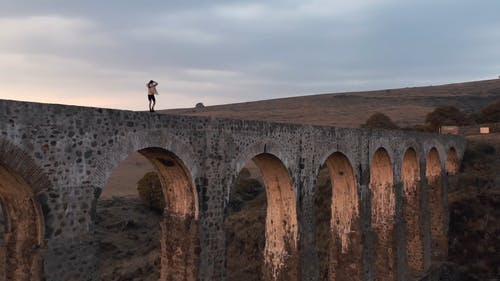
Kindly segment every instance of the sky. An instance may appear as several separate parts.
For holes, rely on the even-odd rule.
[[[194,0],[131,1],[125,0],[0,0],[0,99],[8,99],[135,110],[147,110],[147,95],[146,82],[152,79],[158,82],[157,109],[193,107],[198,102],[210,105],[325,93],[433,85],[496,78],[500,75],[500,0],[348,0],[273,0],[261,1],[227,0],[208,1]]]

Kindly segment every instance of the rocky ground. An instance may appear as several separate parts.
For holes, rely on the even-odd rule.
[[[150,210],[143,205],[140,199],[132,197],[117,197],[108,199],[100,199],[97,208],[97,219],[96,234],[99,241],[99,255],[101,262],[99,268],[102,280],[109,281],[157,281],[159,277],[160,254],[159,231],[159,223],[161,216],[159,212]]]

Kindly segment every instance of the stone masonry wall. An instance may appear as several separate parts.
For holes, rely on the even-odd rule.
[[[257,155],[267,153],[279,159],[290,174],[295,195],[298,229],[299,280],[318,280],[319,263],[315,248],[313,200],[314,184],[319,169],[329,156],[338,151],[347,157],[353,169],[357,185],[361,235],[361,280],[374,280],[376,269],[374,265],[376,236],[371,226],[370,165],[376,150],[383,147],[389,155],[394,176],[395,216],[394,246],[397,250],[397,280],[405,280],[407,271],[406,261],[405,222],[403,214],[403,194],[401,190],[403,157],[408,148],[413,147],[424,172],[426,156],[433,147],[440,154],[441,168],[445,172],[446,153],[453,147],[460,160],[466,145],[462,137],[397,131],[348,129],[320,126],[302,125],[168,115],[85,107],[43,104],[0,100],[0,164],[22,177],[33,189],[43,222],[43,269],[46,280],[55,281],[80,280],[98,280],[94,226],[96,201],[112,170],[132,152],[147,148],[160,148],[175,154],[188,170],[196,188],[199,251],[198,280],[209,281],[225,280],[225,259],[224,214],[230,188],[244,164]],[[17,160],[7,156],[13,149],[22,151],[30,162],[30,171],[25,171],[22,165],[10,165]],[[430,234],[425,234],[424,251],[430,252]],[[427,200],[427,188],[422,176],[422,198]],[[429,215],[422,209],[422,220],[429,220]],[[422,229],[429,232],[429,225],[424,225]]]

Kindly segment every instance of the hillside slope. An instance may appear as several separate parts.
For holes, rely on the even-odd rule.
[[[164,110],[159,112],[164,113],[203,116],[212,116],[241,119],[266,120],[278,122],[326,125],[333,125],[341,127],[357,127],[365,121],[374,112],[382,112],[391,117],[394,121],[403,126],[419,124],[423,123],[426,114],[438,105],[452,105],[469,112],[475,111],[495,100],[500,98],[500,79],[488,80],[435,86],[419,87],[360,92],[314,95],[267,100],[196,108]]]

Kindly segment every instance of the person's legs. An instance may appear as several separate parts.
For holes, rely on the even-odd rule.
[[[149,106],[149,110],[150,112],[154,112],[155,99],[153,95],[148,95]]]

